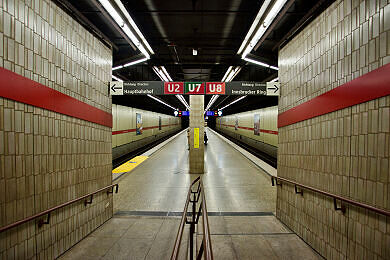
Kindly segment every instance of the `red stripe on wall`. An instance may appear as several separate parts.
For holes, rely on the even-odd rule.
[[[137,130],[135,129],[127,129],[129,130],[124,130],[114,131],[113,130],[112,135],[122,134],[127,133],[134,132]],[[149,127],[145,127],[141,129],[143,130],[148,130],[152,129],[159,128],[159,126],[153,126]],[[161,125],[161,127],[166,127],[178,125],[179,124],[172,124],[168,125]]]
[[[271,134],[278,135],[278,131],[268,130],[264,129],[260,129],[260,132]],[[246,127],[238,126],[238,128],[246,130],[254,131],[254,128]],[[234,129],[235,125],[231,125],[221,124],[224,126],[229,127],[233,127]]]
[[[112,115],[104,111],[82,102],[74,98],[29,79],[3,68],[0,68],[0,96],[9,99],[26,104],[45,109],[80,119],[95,123],[112,128]]]
[[[122,134],[127,133],[134,132],[137,130],[135,129],[127,129],[129,130],[124,130],[114,131],[113,130],[112,135]]]
[[[332,112],[339,110],[372,100],[385,96],[390,95],[390,64],[387,64],[358,78],[340,86],[293,108],[278,115],[278,126],[279,128]]]

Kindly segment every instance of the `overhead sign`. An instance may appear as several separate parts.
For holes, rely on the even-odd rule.
[[[225,82],[206,82],[206,94],[213,94],[224,95],[225,93]]]
[[[279,96],[280,88],[280,83],[278,82],[267,82],[267,96]]]
[[[262,96],[269,95],[274,96],[279,94],[279,82],[273,82],[264,83],[254,82],[198,82],[173,82],[151,81],[138,81],[122,82],[114,81],[110,83],[110,95],[144,95],[148,94],[153,95],[176,95],[180,94],[197,95],[258,95]]]
[[[164,94],[184,94],[184,84],[183,82],[157,82],[160,83],[160,87],[162,83],[164,84]]]
[[[227,82],[226,85],[226,95],[266,95],[266,85],[265,83],[253,82]]]
[[[123,82],[116,81],[114,82],[110,82],[110,95],[123,95]]]
[[[185,82],[185,94],[196,95],[204,95],[205,93],[204,83],[202,82]]]

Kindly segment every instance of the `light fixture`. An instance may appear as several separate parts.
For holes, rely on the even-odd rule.
[[[269,68],[276,70],[279,70],[279,68],[274,66],[272,66],[268,64],[262,62],[249,58],[244,58],[244,60],[255,64],[261,66]]]
[[[244,48],[247,44],[250,39],[251,36],[256,28],[269,5],[271,1],[272,0],[265,0],[260,9],[254,21],[251,26],[242,43],[237,53],[237,54],[241,54]]]
[[[196,56],[198,53],[199,52],[195,49],[193,49],[193,56]]]
[[[115,0],[116,5],[117,4],[121,11],[123,13],[130,23],[130,24],[135,31],[138,35],[141,40],[147,48],[149,50],[150,54],[154,54],[154,52],[153,50],[145,38],[142,33],[139,29],[130,15],[125,8],[120,0]]]
[[[205,114],[206,112],[207,111],[208,111],[215,101],[218,99],[219,95],[213,95],[210,100],[204,111]]]
[[[176,111],[177,109],[161,100],[158,98],[152,95],[148,94],[147,95],[147,96],[165,105],[175,110]]]
[[[233,101],[220,109],[217,110],[220,111],[221,111],[226,108],[243,99],[248,96],[243,96]]]
[[[283,7],[287,1],[288,0],[277,0],[274,4],[271,9],[263,20],[262,24],[259,26],[257,26],[260,19],[258,20],[256,25],[258,28],[256,32],[248,44],[247,45],[248,40],[246,36],[245,40],[246,39],[241,46],[238,53],[239,54],[242,52],[242,58],[244,59],[253,49],[272,23],[275,18]],[[258,14],[262,17],[269,4],[269,1],[266,2],[268,3],[264,3]],[[246,45],[245,49],[242,51],[242,45]],[[257,16],[256,19],[258,18]]]
[[[161,80],[167,82],[172,81],[172,79],[167,71],[164,66],[156,67],[158,66],[153,66],[153,68],[152,68],[154,72],[158,75]]]
[[[178,112],[179,113],[176,109],[174,112],[175,117],[176,116],[178,116]]]
[[[183,96],[178,94],[178,95],[175,96],[180,100],[178,101],[181,101],[184,106],[185,106],[187,110],[190,110],[190,106],[189,105]]]
[[[277,78],[275,78],[268,82],[275,82],[279,81],[279,80],[278,76]]]
[[[113,75],[112,74],[112,79],[115,79],[116,81],[123,82],[123,80]]]
[[[230,66],[223,77],[221,81],[224,82],[228,82],[232,81],[235,76],[240,72],[241,68],[240,66],[236,66],[234,69],[233,66]]]
[[[113,71],[116,70],[126,67],[131,66],[136,64],[141,63],[149,59],[147,58],[143,58],[141,59],[132,61],[128,63],[114,67],[112,69]]]
[[[108,0],[98,0],[107,12],[119,26],[123,31],[130,39],[133,43],[141,52],[148,59],[150,58],[150,54],[154,54],[152,49],[136,25],[131,17],[128,13],[123,5],[120,0],[115,0],[116,3],[121,11],[128,21],[130,25],[136,33],[141,40],[142,44],[137,37],[132,31],[127,24],[113,6]],[[144,48],[143,44],[148,48],[149,52]]]

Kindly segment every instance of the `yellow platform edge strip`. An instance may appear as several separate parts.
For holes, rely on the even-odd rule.
[[[121,165],[116,168],[112,170],[112,173],[117,173],[115,174],[129,172],[131,171],[148,158],[148,156],[137,156],[135,157]]]

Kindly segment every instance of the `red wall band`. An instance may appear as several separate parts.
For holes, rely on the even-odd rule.
[[[356,79],[342,85],[321,95],[293,108],[286,111],[278,115],[278,128],[286,126],[312,118],[349,107],[372,100],[385,96],[390,95],[390,64],[387,64]]]
[[[122,130],[114,131],[113,130],[112,135],[124,134],[125,133],[135,132],[137,130],[135,129],[128,129],[126,130]],[[143,127],[142,130],[148,130],[152,129],[159,128],[159,126],[152,126],[150,127]],[[161,127],[166,127],[178,125],[179,124],[171,124],[167,125],[161,125]]]
[[[268,130],[264,129],[260,129],[260,132],[271,134],[278,135],[278,131]],[[238,126],[239,129],[250,130],[250,131],[254,131],[254,128],[246,127]],[[234,129],[235,125],[230,125],[222,124],[220,125],[228,127],[233,127]]]
[[[98,124],[112,128],[112,115],[109,113],[87,104],[67,95],[36,82],[6,69],[0,67],[0,97],[1,97],[48,110]]]

